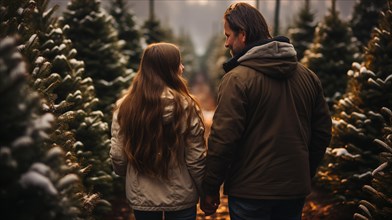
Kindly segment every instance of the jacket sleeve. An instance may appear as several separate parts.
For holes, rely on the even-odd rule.
[[[316,103],[313,109],[311,121],[311,139],[309,147],[309,158],[310,174],[312,178],[315,174],[318,166],[322,159],[329,144],[330,144],[331,136],[332,121],[328,106],[324,97],[323,92],[320,81],[318,79],[319,92],[318,96],[316,100]]]
[[[113,169],[116,174],[120,176],[125,176],[126,174],[128,161],[124,151],[122,141],[120,136],[119,135],[119,125],[117,119],[117,113],[116,111],[113,115],[112,125],[111,130],[111,143],[110,154],[110,158],[112,162]]]
[[[195,109],[192,114],[190,132],[187,146],[185,149],[185,160],[190,174],[198,190],[199,194],[203,193],[201,185],[205,174],[205,168],[206,146],[206,142],[204,136],[204,129],[203,122],[201,119],[202,116],[200,112]]]
[[[218,104],[213,118],[213,122],[210,135],[208,139],[208,147],[206,163],[206,175],[203,184],[204,193],[211,195],[215,195],[219,193],[220,187],[224,180],[227,170],[233,159],[236,150],[236,146],[241,137],[245,127],[246,113],[247,99],[242,82],[235,76],[229,73],[223,77],[219,90],[218,99]]]

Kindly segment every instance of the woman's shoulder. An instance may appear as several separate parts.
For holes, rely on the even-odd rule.
[[[181,104],[185,109],[189,104],[191,100],[190,97],[188,97],[170,88],[165,88],[162,94],[161,98],[166,101],[168,101],[169,105]]]
[[[164,115],[167,116],[171,115],[174,111],[174,109],[175,109],[181,108],[187,112],[193,107],[196,106],[193,99],[190,97],[186,95],[180,93],[172,89],[168,88],[163,91],[161,98],[162,97],[164,108]]]
[[[167,87],[167,88],[164,89],[162,93],[161,98],[164,100],[173,100],[175,97],[175,92],[174,90]]]

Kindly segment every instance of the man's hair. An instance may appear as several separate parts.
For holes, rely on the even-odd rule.
[[[272,38],[269,32],[268,26],[265,19],[259,11],[254,7],[249,4],[242,2],[238,3],[234,3],[230,5],[224,14],[224,19],[228,24],[235,34],[237,34],[241,31],[244,31],[246,35],[246,40],[245,42],[247,45],[255,42],[261,40],[269,39]]]

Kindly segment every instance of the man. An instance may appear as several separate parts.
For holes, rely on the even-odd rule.
[[[313,72],[297,62],[295,50],[287,38],[281,36],[274,38],[270,36],[265,19],[257,9],[246,3],[234,3],[224,13],[224,31],[226,36],[225,47],[229,48],[233,57],[223,65],[226,73],[221,82],[218,95],[218,104],[214,117],[210,135],[208,140],[207,169],[203,184],[204,196],[201,201],[201,207],[207,216],[215,213],[219,205],[219,187],[224,181],[224,193],[228,195],[230,216],[231,220],[244,219],[300,219],[305,199],[311,190],[311,181],[330,141],[331,135],[331,118],[319,79]]]

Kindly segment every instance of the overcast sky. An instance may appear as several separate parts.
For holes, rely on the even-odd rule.
[[[181,29],[191,35],[198,55],[203,53],[210,37],[215,33],[223,33],[223,29],[222,16],[228,6],[233,2],[240,2],[237,0],[155,0],[154,6],[157,19],[161,20],[161,25],[170,26],[177,35]],[[298,10],[305,0],[281,0],[281,9],[280,13],[281,27],[282,32],[286,26],[291,23]],[[139,24],[141,24],[149,17],[149,0],[128,0],[129,7],[135,15]],[[275,6],[275,0],[260,0],[259,9],[266,19],[271,29],[273,28],[273,21]],[[318,22],[324,16],[327,9],[331,4],[331,0],[310,0],[311,6],[316,13]],[[347,19],[351,14],[355,0],[337,0],[337,8],[340,12],[341,18]],[[59,3],[64,7],[68,1],[66,0],[52,0],[50,4]],[[108,0],[100,0],[105,7],[111,2]],[[244,2],[255,5],[256,0],[245,0]]]

